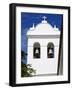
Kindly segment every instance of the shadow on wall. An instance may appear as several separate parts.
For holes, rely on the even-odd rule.
[[[60,60],[59,72],[59,75],[63,75],[63,43],[62,41],[61,48]]]

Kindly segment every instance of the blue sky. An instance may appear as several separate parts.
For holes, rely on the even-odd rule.
[[[63,15],[61,14],[49,14],[45,13],[47,14],[39,13],[29,13],[21,12],[21,49],[27,53],[27,38],[26,34],[29,28],[32,27],[33,23],[34,23],[35,26],[43,20],[43,18],[41,17],[46,16],[47,18],[46,19],[48,22],[49,23],[53,26],[55,25],[61,30],[62,19]],[[27,57],[24,61],[25,64],[27,61]]]

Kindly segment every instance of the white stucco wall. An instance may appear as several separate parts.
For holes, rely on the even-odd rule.
[[[52,38],[54,39],[50,38],[49,39],[47,38],[42,39],[44,38],[40,39],[42,38],[29,38],[28,41],[28,53],[27,60],[27,64],[31,64],[32,66],[36,71],[36,75],[43,74],[57,74],[58,59],[58,55],[59,51],[58,53],[59,49],[59,38]],[[34,59],[33,56],[33,46],[35,42],[39,42],[41,47],[40,51],[41,49],[41,55],[39,59]],[[47,46],[49,42],[52,42],[53,43],[55,48],[54,47],[54,51],[55,55],[54,53],[54,58],[47,58]]]

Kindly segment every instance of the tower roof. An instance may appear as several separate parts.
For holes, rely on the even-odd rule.
[[[40,22],[42,23],[37,24],[35,28],[34,24],[33,23],[33,27],[29,28],[28,33],[27,31],[27,35],[60,35],[60,31],[56,26],[55,24],[54,27],[50,24],[48,23],[45,16],[44,16],[42,21]]]

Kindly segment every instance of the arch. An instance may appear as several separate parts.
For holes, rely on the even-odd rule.
[[[37,42],[35,42],[33,46],[33,58],[40,58],[40,44]]]
[[[51,42],[49,42],[47,46],[47,57],[50,58],[54,58],[54,44]]]

